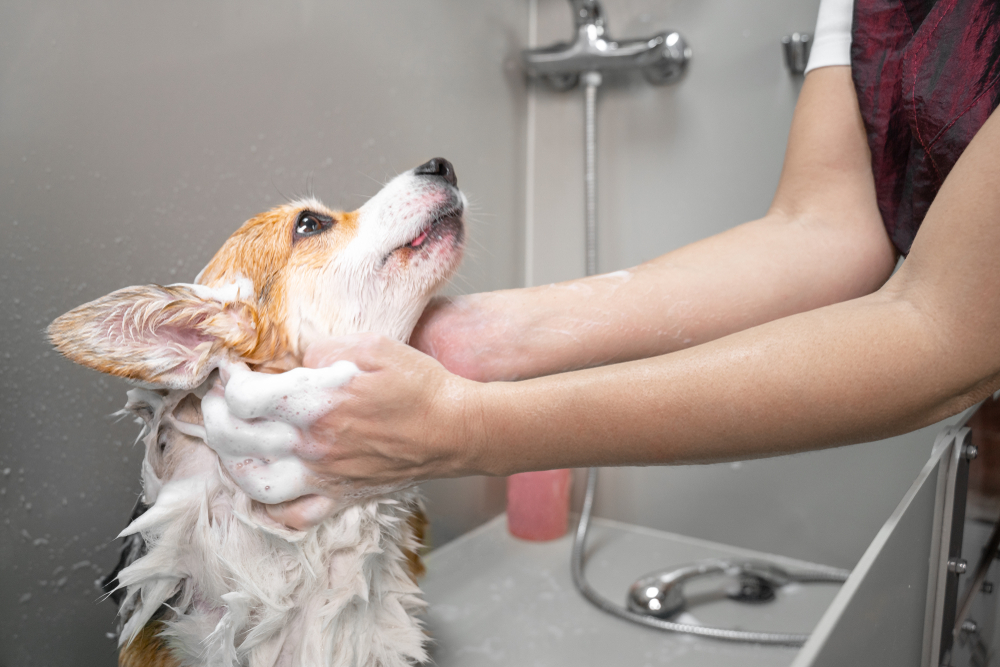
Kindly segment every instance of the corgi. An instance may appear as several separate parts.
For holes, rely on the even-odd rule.
[[[133,382],[124,411],[143,425],[142,495],[125,536],[122,562],[106,582],[106,590],[119,601],[119,664],[124,667],[281,666],[398,666],[426,661],[425,636],[418,615],[425,605],[415,581],[421,569],[417,554],[423,531],[422,503],[415,489],[376,490],[337,500],[315,525],[300,531],[277,523],[267,513],[267,504],[291,499],[305,487],[262,484],[278,464],[263,455],[244,458],[208,445],[208,402],[234,377],[278,377],[305,401],[316,387],[301,364],[305,349],[319,338],[373,331],[405,343],[430,297],[453,275],[463,255],[465,197],[458,188],[454,168],[447,160],[436,158],[396,177],[356,212],[336,211],[313,199],[297,200],[253,217],[233,233],[191,284],[129,286],[71,310],[48,326],[49,339],[60,353],[77,363]],[[349,380],[355,369],[333,374],[332,387]],[[268,473],[247,478],[250,467]]]

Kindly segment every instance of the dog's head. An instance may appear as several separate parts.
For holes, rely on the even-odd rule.
[[[405,342],[430,296],[452,275],[461,258],[464,238],[463,215],[464,203],[451,163],[439,157],[395,178],[361,208],[352,212],[335,211],[310,198],[274,208],[247,221],[226,242],[192,284],[149,285],[124,288],[66,313],[47,328],[54,347],[74,362],[151,387],[186,390],[199,386],[222,360],[243,361],[263,370],[285,370],[298,365],[306,346],[318,338],[358,332],[377,332]]]

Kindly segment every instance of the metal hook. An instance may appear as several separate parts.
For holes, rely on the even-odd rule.
[[[812,34],[795,32],[782,38],[782,42],[786,66],[793,75],[798,76],[804,74],[808,61],[811,48],[812,38]]]

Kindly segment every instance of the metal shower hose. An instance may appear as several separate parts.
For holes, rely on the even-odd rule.
[[[772,645],[802,646],[810,634],[745,631],[677,623],[633,612],[609,600],[598,593],[590,586],[584,575],[584,552],[590,523],[597,480],[598,468],[589,468],[584,502],[574,539],[571,560],[572,579],[579,592],[589,601],[604,612],[635,623],[667,631],[683,633],[730,641]],[[602,78],[600,72],[588,72],[583,75],[585,98],[585,205],[586,227],[586,275],[597,274],[597,217],[596,194],[596,102],[597,90]]]

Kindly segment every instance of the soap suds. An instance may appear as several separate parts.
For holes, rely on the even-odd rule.
[[[308,429],[338,402],[332,391],[343,386],[361,372],[355,364],[344,360],[327,367],[316,369],[298,368],[279,374],[254,373],[243,363],[224,363],[220,370],[229,381],[216,383],[202,399],[202,412],[208,444],[216,453],[236,483],[253,499],[266,504],[282,503],[306,495],[330,492],[329,484],[319,487],[314,476],[298,455],[309,444]]]
[[[624,282],[628,282],[632,277],[631,271],[627,270],[620,270],[601,275],[596,277],[604,278],[621,279]]]

